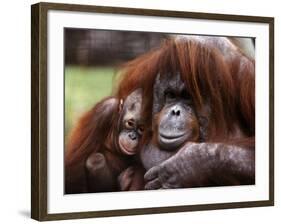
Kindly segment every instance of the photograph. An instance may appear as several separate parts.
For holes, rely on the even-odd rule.
[[[278,160],[278,149],[281,144],[281,125],[278,116],[281,112],[280,88],[281,78],[281,46],[281,13],[276,1],[229,1],[195,0],[191,1],[131,0],[58,0],[52,1],[12,0],[1,3],[1,89],[1,139],[3,144],[0,164],[2,171],[0,223],[16,223],[33,224],[39,222],[78,224],[132,223],[137,224],[217,224],[270,224],[281,219],[281,195],[277,192],[281,185],[281,164]]]
[[[31,106],[32,117],[31,160],[31,217],[39,221],[166,213],[266,206],[274,206],[274,18],[270,17],[146,9],[51,3],[38,3],[31,6]]]
[[[64,112],[65,150],[64,154],[65,194],[167,189],[245,185],[255,185],[255,39],[250,37],[209,36],[205,35],[103,30],[70,28],[64,28]]]

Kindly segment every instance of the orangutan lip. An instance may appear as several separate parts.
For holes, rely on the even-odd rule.
[[[120,140],[119,143],[119,144],[122,151],[129,155],[134,155],[135,153],[136,155],[135,150],[131,150],[127,149],[128,148],[124,146]]]
[[[178,135],[167,135],[160,133],[160,137],[161,137],[165,139],[177,139],[182,137],[186,134],[185,133]]]

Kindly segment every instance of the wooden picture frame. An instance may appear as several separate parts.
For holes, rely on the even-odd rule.
[[[274,18],[270,17],[246,16],[217,14],[176,11],[168,11],[144,9],[110,7],[83,5],[48,3],[39,3],[31,6],[31,26],[32,30],[31,35],[32,42],[31,49],[31,56],[32,60],[31,67],[31,75],[32,79],[31,86],[32,145],[31,184],[31,218],[41,221],[67,219],[75,219],[97,217],[117,216],[147,214],[179,212],[233,208],[268,206],[274,206]],[[122,209],[95,211],[67,212],[49,213],[48,208],[48,122],[48,107],[49,103],[48,94],[48,31],[48,13],[52,11],[76,12],[85,13],[101,13],[105,15],[124,15],[158,17],[162,17],[168,19],[181,18],[205,20],[247,23],[264,24],[268,26],[268,30],[269,50],[269,65],[268,69],[269,77],[269,119],[268,123],[269,127],[269,140],[268,153],[269,163],[268,184],[268,199],[264,200],[259,200],[236,202],[173,206],[149,207],[138,208]]]

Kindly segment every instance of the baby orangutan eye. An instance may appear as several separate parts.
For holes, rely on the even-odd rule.
[[[130,119],[125,122],[125,127],[129,129],[130,129],[134,128],[135,124],[134,119]]]

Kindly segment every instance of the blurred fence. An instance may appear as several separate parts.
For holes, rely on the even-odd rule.
[[[84,112],[88,110],[104,97],[110,95],[112,91],[113,82],[113,78],[116,72],[116,66],[122,63],[137,57],[142,54],[161,44],[163,38],[167,37],[167,35],[159,33],[136,32],[128,31],[112,31],[98,30],[65,28],[64,37],[65,73],[65,136],[67,137],[70,130]]]
[[[82,29],[65,28],[65,65],[81,65],[85,66],[94,65],[115,65],[134,58],[146,52],[152,48],[159,46],[163,38],[167,37],[167,34],[157,33],[125,31],[113,31]]]

